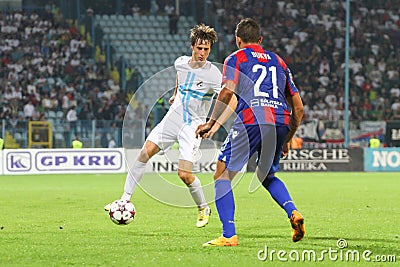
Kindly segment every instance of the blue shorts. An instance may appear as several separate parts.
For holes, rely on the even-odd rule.
[[[257,152],[257,165],[260,171],[267,174],[274,173],[279,170],[279,164],[283,145],[289,130],[288,126],[262,125],[251,125],[235,124],[232,127],[224,143],[221,148],[218,160],[225,161],[227,170],[235,172],[240,171],[254,153]]]

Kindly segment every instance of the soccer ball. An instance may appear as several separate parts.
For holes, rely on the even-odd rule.
[[[132,222],[136,213],[134,205],[129,201],[127,200],[116,200],[110,204],[109,216],[112,222],[113,222],[118,225],[126,225]]]

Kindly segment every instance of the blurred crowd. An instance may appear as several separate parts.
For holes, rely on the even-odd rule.
[[[345,43],[346,18],[345,1],[257,1],[251,0],[229,1],[211,1],[223,33],[218,36],[224,38],[219,47],[222,57],[235,49],[234,31],[237,21],[244,17],[253,17],[262,24],[263,40],[262,44],[264,48],[277,53],[286,61],[293,73],[295,80],[301,92],[305,108],[305,119],[338,120],[343,119],[344,111]],[[349,72],[350,94],[349,99],[350,121],[377,120],[400,120],[400,90],[399,69],[400,55],[399,51],[400,35],[400,2],[389,0],[365,0],[351,2]]]
[[[45,12],[41,14],[34,12],[30,14],[18,11],[7,13],[0,13],[0,25],[1,29],[0,54],[1,61],[0,68],[0,119],[6,119],[8,128],[14,128],[28,120],[47,120],[51,110],[61,115],[56,118],[74,123],[78,120],[114,120],[122,124],[123,118],[128,101],[125,93],[121,92],[119,79],[119,75],[113,75],[113,70],[108,70],[104,61],[96,61],[93,56],[90,41],[84,30],[78,27],[76,21],[66,21],[57,6],[46,6]]]

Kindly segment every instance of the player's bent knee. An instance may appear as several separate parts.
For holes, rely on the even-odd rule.
[[[142,149],[139,154],[138,159],[137,157],[138,161],[145,163],[147,163],[150,157],[148,154],[146,149]]]
[[[266,188],[268,188],[270,184],[274,179],[274,178],[278,178],[275,175],[275,173],[271,174],[269,174],[262,182],[261,180],[262,185]]]
[[[182,170],[178,170],[178,175],[183,182],[187,185],[189,185],[194,182],[194,177],[192,173],[185,171]]]

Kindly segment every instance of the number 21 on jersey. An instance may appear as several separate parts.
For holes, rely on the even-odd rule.
[[[261,73],[254,85],[254,96],[259,97],[265,97],[269,98],[270,97],[268,92],[264,92],[260,90],[260,87],[262,83],[267,76],[267,72],[270,71],[271,73],[271,80],[273,88],[272,93],[273,98],[278,98],[277,74],[276,67],[277,66],[270,66],[267,71],[267,67],[263,65],[257,64],[253,66],[252,71],[255,73],[261,70]]]

